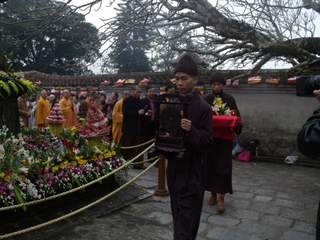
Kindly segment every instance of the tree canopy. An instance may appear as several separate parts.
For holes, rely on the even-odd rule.
[[[136,9],[140,7],[136,2],[129,0],[123,0],[118,4],[117,11],[117,15],[115,19],[113,28],[121,29],[115,37],[114,40],[113,47],[109,55],[111,62],[114,67],[119,73],[128,72],[143,72],[151,70],[151,66],[148,57],[146,56],[146,52],[150,47],[150,43],[148,39],[150,32],[143,24],[140,19],[132,19],[131,27],[127,29],[122,29],[122,28],[128,24],[127,22],[130,17],[128,17],[136,14]]]
[[[99,54],[101,43],[99,38],[98,31],[92,24],[86,22],[84,14],[75,13],[71,7],[62,2],[51,0],[11,0],[0,4],[0,52],[2,52],[9,58],[12,68],[18,71],[26,71],[35,70],[47,73],[68,74],[79,74],[87,71],[87,65],[95,61]]]
[[[157,46],[169,46],[173,50],[178,52],[191,51],[210,58],[212,69],[230,62],[234,66],[252,66],[252,73],[256,72],[266,63],[273,60],[281,60],[291,64],[295,67],[303,65],[319,57],[320,51],[320,38],[316,36],[315,32],[320,11],[320,2],[316,0],[212,0],[153,0],[149,1],[131,0],[137,4],[135,14],[127,15],[126,21],[119,25],[117,19],[109,19],[105,21],[104,35],[111,40],[132,28],[138,26],[151,29],[156,33]],[[191,49],[177,40],[187,38],[197,48]],[[91,1],[91,6],[103,1]]]

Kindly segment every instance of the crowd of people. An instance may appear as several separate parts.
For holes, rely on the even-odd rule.
[[[178,94],[188,96],[189,102],[185,113],[181,115],[181,123],[180,127],[183,132],[185,147],[184,153],[161,152],[167,159],[167,177],[174,223],[174,239],[195,239],[198,229],[202,206],[204,190],[210,191],[211,195],[207,202],[212,205],[217,205],[217,211],[222,214],[225,210],[224,197],[226,193],[232,193],[232,141],[213,138],[212,127],[212,110],[214,98],[218,96],[233,110],[240,115],[234,98],[223,91],[225,80],[222,75],[215,75],[211,77],[212,93],[206,97],[202,96],[195,88],[198,75],[198,70],[196,65],[190,57],[187,56],[181,59],[175,70],[175,84],[169,83],[165,89],[165,93],[169,95]],[[155,89],[151,88],[144,92],[137,86],[120,94],[114,93],[107,96],[104,92],[97,92],[93,93],[81,92],[77,95],[67,90],[57,91],[53,89],[49,91],[43,89],[37,98],[30,98],[22,95],[18,100],[19,111],[22,126],[44,128],[48,126],[47,117],[51,109],[55,104],[59,105],[64,117],[63,128],[70,128],[84,126],[91,116],[99,116],[101,123],[110,126],[109,136],[115,143],[124,146],[136,145],[147,141],[155,137],[156,132],[155,109],[154,100],[157,95]],[[138,153],[134,149],[126,154],[125,158],[129,159]],[[135,168],[144,168],[143,164],[136,164]]]
[[[225,210],[224,199],[227,193],[233,194],[232,179],[232,155],[233,141],[214,137],[212,130],[212,115],[216,110],[217,97],[225,108],[231,110],[235,115],[241,117],[235,100],[232,96],[224,92],[225,80],[223,75],[217,73],[211,76],[209,80],[212,88],[211,94],[205,96],[195,89],[198,77],[198,71],[197,66],[191,57],[186,54],[178,63],[174,70],[175,81],[168,84],[165,89],[166,96],[185,96],[188,101],[187,107],[178,111],[180,126],[176,127],[182,135],[184,144],[182,152],[160,151],[156,154],[163,154],[167,160],[167,178],[172,210],[175,240],[196,240],[205,190],[211,193],[208,201],[208,205],[216,205],[218,213],[223,214]],[[111,131],[105,132],[114,143],[124,146],[138,145],[154,138],[156,134],[158,112],[155,109],[155,101],[157,93],[153,87],[144,92],[139,86],[117,93],[107,94],[103,92],[82,92],[78,94],[68,91],[44,90],[36,97],[21,96],[18,100],[18,104],[21,126],[35,128],[44,128],[48,126],[47,118],[52,108],[58,105],[64,115],[63,128],[70,128],[84,126],[94,119],[90,127],[98,129],[108,126]],[[315,152],[319,145],[319,136],[313,133],[311,142],[309,135],[300,133],[299,138],[300,147],[306,155]],[[125,153],[125,158],[129,159],[137,155],[137,150],[133,149]],[[318,121],[313,121],[314,117],[304,126],[309,128],[311,123],[316,126],[312,129],[318,130]],[[233,130],[238,136],[241,132],[241,125]],[[143,169],[145,165],[141,163],[133,165],[139,169]],[[168,107],[167,113],[176,108]],[[171,121],[169,117],[161,121]],[[320,235],[318,222],[317,235]],[[320,210],[317,217],[320,218]]]
[[[88,111],[90,108],[96,107],[103,112],[106,117],[111,119],[113,106],[114,106],[119,95],[116,93],[111,94],[107,100],[106,93],[100,92],[92,92],[94,93],[81,92],[77,95],[76,93],[66,90],[58,91],[54,89],[51,90],[42,90],[38,96],[31,97],[26,95],[24,95],[18,98],[18,106],[20,118],[20,124],[22,127],[37,128],[43,128],[48,126],[47,118],[51,109],[53,108],[55,104],[58,104],[63,113],[64,119],[63,128],[70,128],[75,127],[87,118]]]

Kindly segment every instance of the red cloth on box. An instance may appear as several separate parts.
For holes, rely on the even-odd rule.
[[[235,138],[235,134],[234,130],[236,126],[240,125],[241,121],[240,117],[235,116],[217,115],[213,115],[212,118],[213,133],[213,137],[216,138],[233,141]]]

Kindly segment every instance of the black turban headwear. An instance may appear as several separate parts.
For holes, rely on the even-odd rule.
[[[178,72],[185,73],[189,75],[194,77],[198,76],[198,69],[197,65],[193,59],[192,57],[187,54],[186,54],[180,58],[176,66],[175,67],[174,74],[176,74]]]
[[[219,72],[213,72],[215,73],[211,74],[209,78],[210,84],[213,84],[215,82],[222,83],[224,86],[226,83],[226,82],[225,78],[223,74]]]

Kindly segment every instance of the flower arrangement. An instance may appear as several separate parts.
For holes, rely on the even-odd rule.
[[[49,129],[26,129],[18,136],[10,135],[7,129],[3,127],[0,130],[0,208],[26,202],[45,198],[71,189],[80,186],[100,177],[123,165],[125,161],[118,155],[114,146],[108,143],[101,144],[97,147],[89,146],[86,139],[82,138],[75,129],[68,130],[64,130],[59,137],[51,135]]]
[[[212,110],[214,115],[221,115],[234,116],[235,114],[235,112],[228,107],[227,103],[224,103],[222,99],[222,98],[217,96],[217,97],[214,98],[212,106]]]
[[[236,116],[236,115],[235,111],[230,109],[227,104],[228,103],[224,103],[221,97],[215,97],[213,101],[212,109],[213,113],[212,120],[213,132],[213,136],[216,138],[228,140],[232,141],[235,137],[235,135],[234,130],[236,126],[240,124],[240,118]]]

